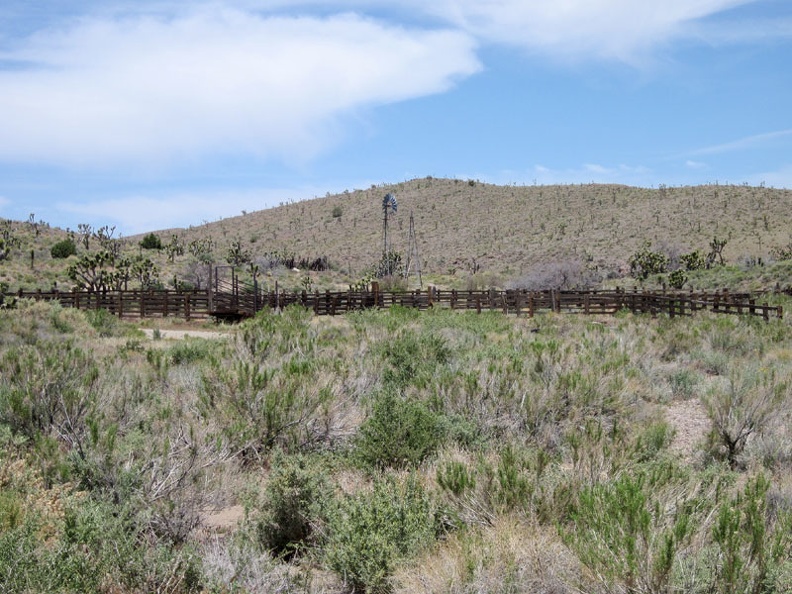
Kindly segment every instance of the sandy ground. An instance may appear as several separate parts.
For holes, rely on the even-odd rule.
[[[221,331],[207,330],[172,329],[171,329],[159,329],[160,337],[163,339],[182,339],[188,337],[207,338],[205,339],[222,338],[229,335],[225,332]],[[155,329],[148,328],[144,328],[143,331],[149,339],[153,339],[154,337]]]
[[[706,411],[702,403],[697,398],[685,401],[673,402],[666,410],[666,419],[675,430],[675,436],[671,446],[671,450],[680,454],[688,460],[692,458],[697,446],[705,437],[710,425]]]

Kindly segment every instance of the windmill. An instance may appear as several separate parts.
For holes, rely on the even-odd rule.
[[[388,222],[389,214],[395,214],[397,211],[397,203],[395,195],[391,193],[387,193],[384,197],[382,202],[383,216],[383,249],[382,262],[386,269],[384,272],[389,276],[393,274],[395,262],[388,242]]]
[[[405,277],[408,279],[413,265],[416,269],[416,273],[418,277],[419,287],[422,288],[422,276],[420,258],[415,230],[415,226],[413,213],[411,210],[410,215],[408,238],[408,243],[407,262],[405,268]]]

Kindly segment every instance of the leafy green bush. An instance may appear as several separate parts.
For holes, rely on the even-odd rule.
[[[434,452],[443,440],[442,425],[437,415],[428,410],[424,404],[386,391],[375,398],[371,415],[363,423],[355,440],[354,457],[366,467],[373,469],[398,468],[417,465]]]
[[[260,544],[274,555],[289,559],[318,540],[317,527],[326,522],[328,504],[332,499],[332,492],[328,480],[319,464],[304,455],[299,454],[288,456],[282,454],[274,458],[273,468],[264,491],[262,499],[257,503],[252,519]]]
[[[52,258],[57,259],[65,259],[72,255],[76,255],[77,251],[75,242],[71,239],[65,239],[55,243],[52,247],[50,251]]]
[[[386,593],[391,591],[390,577],[399,561],[419,553],[435,541],[437,534],[437,505],[415,477],[415,475],[400,483],[390,478],[377,480],[372,493],[345,496],[340,502],[338,510],[331,516],[328,540],[325,550],[325,563],[341,577],[354,592]]]
[[[161,239],[157,235],[152,232],[147,235],[141,240],[140,245],[143,249],[148,249],[161,250],[163,246]]]

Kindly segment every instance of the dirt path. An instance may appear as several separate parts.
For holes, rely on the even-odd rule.
[[[675,430],[675,436],[671,446],[671,450],[680,454],[686,459],[690,460],[695,457],[696,449],[704,439],[709,428],[710,424],[706,411],[702,403],[697,399],[673,402],[666,409],[666,419]]]
[[[169,339],[174,340],[183,339],[187,337],[206,338],[204,339],[224,338],[228,336],[228,332],[209,330],[170,329],[158,329],[144,328],[143,331],[149,339],[154,339],[155,334],[158,330],[161,339]]]

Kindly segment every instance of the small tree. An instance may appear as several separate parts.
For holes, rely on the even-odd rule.
[[[176,256],[180,256],[184,254],[184,244],[181,238],[176,234],[172,234],[170,241],[164,248],[166,251],[169,262],[173,263]]]
[[[228,250],[226,259],[228,263],[234,266],[240,266],[251,261],[251,254],[242,247],[241,241],[237,239],[232,242]]]
[[[727,243],[727,239],[719,239],[716,235],[710,243],[710,251],[706,259],[708,267],[713,266],[716,262],[720,265],[724,265],[725,263],[722,253]]]
[[[159,236],[153,233],[147,234],[140,243],[141,248],[148,250],[159,250],[163,249],[163,245]]]
[[[669,260],[668,256],[660,252],[651,251],[651,242],[645,242],[641,249],[630,257],[629,262],[631,272],[631,276],[641,281],[646,280],[651,274],[661,274],[667,271]]]
[[[700,270],[706,268],[707,260],[699,250],[687,254],[683,254],[680,258],[680,261],[685,270],[690,271]]]
[[[7,259],[10,255],[12,249],[20,247],[21,243],[19,239],[14,232],[14,230],[10,221],[4,221],[2,226],[0,229],[0,261]]]

